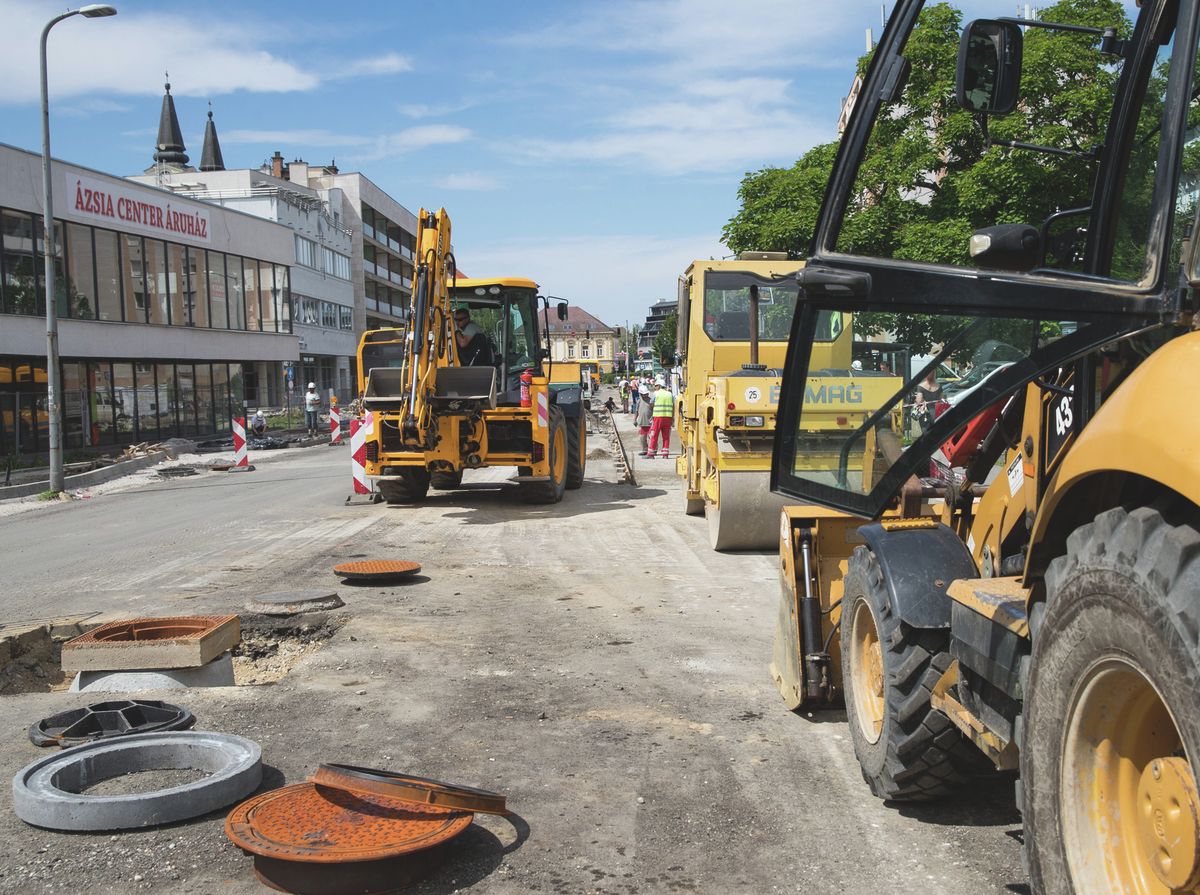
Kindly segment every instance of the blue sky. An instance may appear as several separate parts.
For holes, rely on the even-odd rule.
[[[459,263],[472,275],[523,274],[611,323],[638,322],[651,302],[674,295],[675,277],[696,257],[723,256],[720,229],[737,208],[736,191],[743,173],[769,165],[789,165],[810,146],[834,138],[836,120],[868,27],[880,32],[880,3],[869,0],[693,0],[421,4],[209,2],[177,6],[138,0],[114,0],[120,15],[106,19],[74,18],[55,26],[49,47],[53,154],[115,174],[139,173],[151,163],[164,71],[168,69],[192,163],[198,162],[207,104],[211,100],[227,167],[258,166],[277,149],[288,159],[338,163],[342,170],[360,170],[409,208],[445,206],[451,214]],[[40,28],[63,5],[33,0],[0,0],[0,140],[35,150],[40,146],[36,52]],[[987,5],[1008,14],[1011,2]]]

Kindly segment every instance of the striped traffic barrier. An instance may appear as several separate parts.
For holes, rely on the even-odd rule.
[[[342,444],[342,436],[339,411],[336,405],[331,405],[330,412],[330,429],[331,433],[330,442],[331,445],[338,445]]]
[[[246,441],[245,418],[234,416],[232,420],[232,427],[234,450],[235,457],[233,467],[249,467],[248,451]]]
[[[373,490],[365,473],[366,445],[367,437],[372,434],[374,421],[373,414],[367,413],[361,418],[351,418],[349,422],[350,430],[350,440],[353,486],[353,494],[346,498],[348,504],[355,495],[373,495]],[[378,502],[377,494],[371,502]]]

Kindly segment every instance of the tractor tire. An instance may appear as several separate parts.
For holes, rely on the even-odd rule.
[[[451,490],[461,487],[463,476],[463,470],[453,472],[435,472],[430,474],[430,486],[439,490]]]
[[[520,495],[523,502],[537,504],[553,504],[561,501],[565,492],[567,473],[569,462],[567,443],[566,421],[560,408],[551,406],[549,414],[549,440],[548,459],[551,472],[550,481],[542,482],[525,482],[519,484]]]
[[[430,485],[430,474],[426,469],[406,468],[401,471],[399,479],[379,480],[378,485],[380,493],[388,505],[419,503],[425,499]]]
[[[881,569],[871,549],[857,546],[847,565],[841,613],[841,649],[844,697],[852,741],[863,776],[875,796],[888,800],[907,801],[930,800],[950,793],[980,766],[976,750],[945,715],[931,707],[931,690],[951,662],[948,631],[912,628],[893,615]]]
[[[586,454],[586,438],[587,424],[585,414],[581,411],[580,417],[576,420],[566,420],[567,445],[568,459],[565,488],[571,490],[578,489],[583,485],[587,459]]]
[[[1164,506],[1110,509],[1074,531],[1066,541],[1066,554],[1052,560],[1045,575],[1046,601],[1032,606],[1029,618],[1033,652],[1021,669],[1024,703],[1016,730],[1021,752],[1017,804],[1023,810],[1025,859],[1033,891],[1050,895],[1200,891],[1200,872],[1195,833],[1181,835],[1180,816],[1195,830],[1200,754],[1200,651],[1200,520],[1191,507],[1174,511]]]

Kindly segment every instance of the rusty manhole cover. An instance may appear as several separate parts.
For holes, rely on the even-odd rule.
[[[261,794],[237,806],[226,819],[225,833],[236,845],[255,856],[255,872],[264,884],[283,891],[313,893],[370,893],[391,891],[422,876],[441,858],[443,850],[436,848],[464,832],[474,819],[472,813],[303,783]]]
[[[407,561],[387,560],[366,560],[342,563],[333,567],[333,571],[340,577],[350,580],[387,580],[411,576],[419,573],[422,567],[419,563]]]
[[[366,794],[371,794],[450,809],[501,815],[507,815],[506,796],[492,791],[382,770],[330,763],[321,765],[310,779],[313,784]]]

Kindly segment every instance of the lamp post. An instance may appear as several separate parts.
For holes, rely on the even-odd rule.
[[[40,45],[40,70],[42,137],[44,283],[45,291],[47,334],[47,399],[49,419],[49,491],[63,491],[64,482],[60,416],[60,379],[54,273],[55,246],[53,216],[48,98],[47,43],[50,30],[59,22],[76,15],[90,18],[117,15],[116,7],[104,4],[91,4],[56,16],[47,23],[42,31]]]

